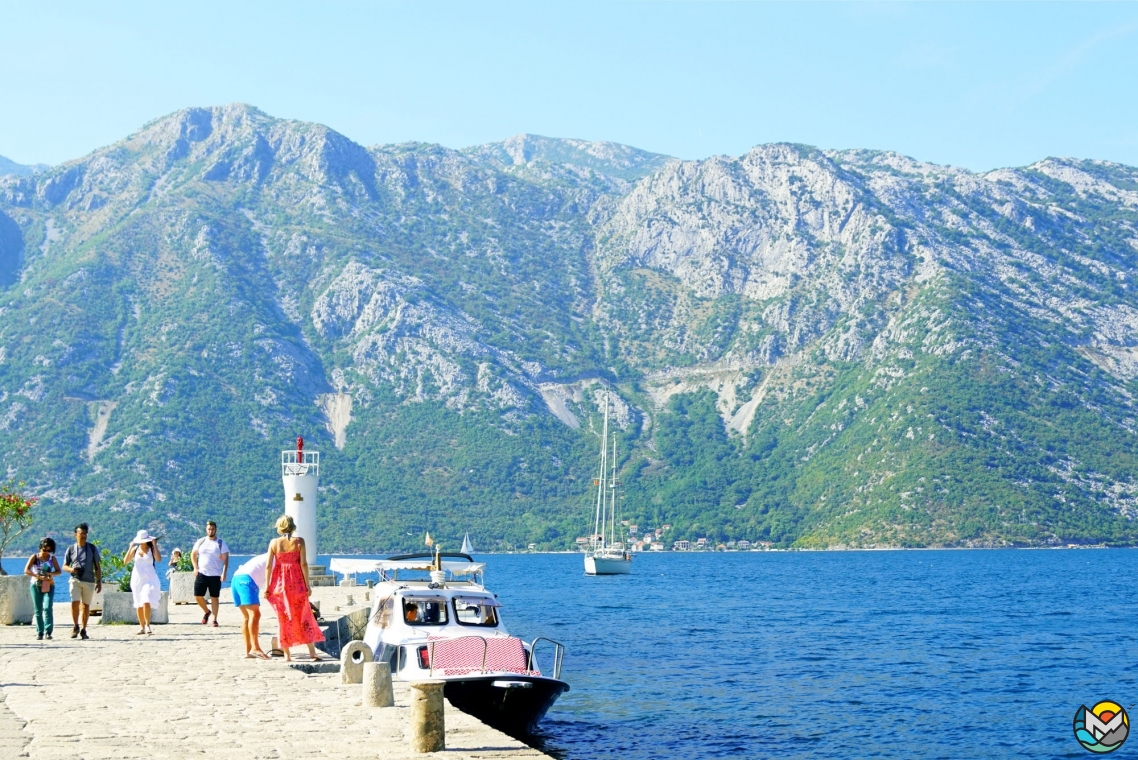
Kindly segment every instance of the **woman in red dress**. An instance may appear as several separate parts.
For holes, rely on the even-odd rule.
[[[296,527],[293,518],[283,514],[276,522],[276,528],[281,537],[270,542],[268,549],[268,561],[265,572],[265,596],[275,611],[279,622],[279,647],[284,650],[286,661],[291,662],[291,646],[306,644],[312,661],[319,659],[313,644],[325,639],[311,611],[309,604],[310,588],[304,538],[293,537]]]

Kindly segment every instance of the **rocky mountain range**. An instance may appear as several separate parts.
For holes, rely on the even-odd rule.
[[[49,168],[46,164],[23,165],[13,161],[3,156],[0,156],[0,175],[27,176],[43,171]]]
[[[181,110],[85,157],[37,173],[0,177],[0,458],[5,469],[43,497],[43,527],[62,533],[83,517],[116,542],[143,526],[183,542],[214,515],[242,550],[259,546],[282,502],[276,458],[299,433],[323,451],[321,539],[339,552],[414,549],[426,529],[455,544],[467,530],[482,548],[566,548],[587,531],[601,410],[607,399],[617,420],[624,515],[639,530],[671,524],[667,539],[747,540],[802,547],[1054,545],[1138,540],[1134,393],[1138,374],[1138,169],[1104,162],[1057,159],[979,174],[874,151],[830,151],[792,144],[760,145],[745,155],[684,162],[621,145],[525,135],[461,151],[417,143],[366,148],[327,127],[272,118],[247,105]]]

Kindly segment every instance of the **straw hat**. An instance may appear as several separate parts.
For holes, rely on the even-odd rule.
[[[146,529],[144,529],[137,532],[136,537],[132,540],[131,544],[141,544],[156,540],[156,538],[150,535]]]

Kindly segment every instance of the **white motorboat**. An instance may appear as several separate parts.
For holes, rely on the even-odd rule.
[[[434,679],[445,681],[444,695],[453,706],[513,736],[531,734],[558,697],[570,687],[560,679],[564,645],[541,636],[528,643],[507,633],[497,596],[484,587],[485,563],[474,561],[468,554],[439,552],[397,556],[382,560],[331,559],[331,570],[347,574],[379,572],[379,583],[373,588],[370,615],[363,639],[373,652],[375,661],[390,663],[393,679],[407,681]],[[548,675],[539,668],[539,654],[548,666]]]
[[[617,540],[616,495],[616,439],[613,435],[610,457],[608,429],[609,415],[608,398],[606,394],[599,477],[596,482],[597,490],[594,530],[585,553],[584,566],[586,575],[603,575],[630,574],[632,557],[621,541]]]

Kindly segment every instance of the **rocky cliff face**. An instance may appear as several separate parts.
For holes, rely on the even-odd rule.
[[[122,142],[38,175],[0,179],[0,450],[9,474],[36,484],[54,521],[91,513],[125,532],[136,523],[187,532],[235,491],[259,521],[277,509],[274,452],[296,434],[321,430],[344,464],[326,488],[331,540],[344,548],[401,548],[420,527],[460,533],[477,520],[495,541],[563,546],[581,532],[598,405],[606,395],[617,406],[630,515],[639,522],[671,522],[684,531],[783,543],[869,545],[1132,540],[1133,381],[1138,372],[1138,307],[1131,287],[1138,243],[1138,171],[1102,162],[1057,160],[979,175],[883,153],[769,144],[738,158],[679,161],[614,144],[524,136],[461,151],[419,144],[364,148],[324,126],[275,120],[245,105],[186,110],[153,122]]]

